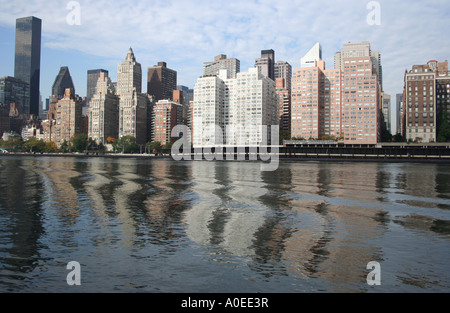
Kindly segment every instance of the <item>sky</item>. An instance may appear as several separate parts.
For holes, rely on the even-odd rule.
[[[34,16],[42,19],[41,76],[41,94],[44,99],[50,95],[52,86],[61,66],[68,66],[78,95],[86,96],[87,70],[103,68],[109,71],[111,79],[115,82],[117,75],[117,65],[125,59],[128,50],[131,46],[138,62],[143,66],[143,92],[147,90],[147,68],[162,61],[178,72],[178,84],[193,88],[196,81],[202,74],[204,62],[212,61],[216,55],[223,54],[241,61],[241,71],[247,71],[261,55],[261,50],[271,49],[275,51],[275,61],[288,61],[294,70],[300,67],[300,59],[319,41],[327,69],[334,69],[334,54],[341,49],[344,43],[370,41],[372,50],[380,51],[383,70],[383,86],[386,93],[391,94],[395,104],[395,94],[402,92],[404,72],[416,64],[424,64],[430,60],[444,61],[450,59],[450,38],[448,34],[450,18],[450,0],[383,0],[379,1],[359,0],[192,0],[138,0],[134,1],[104,0],[13,0],[0,0],[0,76],[14,76],[15,23],[19,17]]]

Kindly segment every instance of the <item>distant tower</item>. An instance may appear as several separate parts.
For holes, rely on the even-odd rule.
[[[86,105],[89,106],[89,103],[93,96],[96,92],[97,83],[99,78],[101,74],[102,73],[106,74],[106,78],[109,74],[107,70],[101,69],[96,69],[94,70],[88,70],[87,75],[87,80],[86,101]]]
[[[218,75],[220,71],[225,69],[229,71],[230,78],[235,78],[240,71],[240,60],[233,58],[227,58],[227,55],[222,54],[215,57],[213,62],[204,62],[203,71],[203,75],[206,76],[214,75]]]
[[[148,77],[147,94],[154,96],[156,101],[172,99],[173,94],[173,90],[177,90],[177,72],[173,70],[168,68],[166,62],[158,62],[158,65],[148,68]]]
[[[66,93],[66,89],[71,89],[75,91],[75,88],[68,67],[64,66],[65,67],[61,67],[59,73],[56,78],[52,87],[52,97],[59,99],[64,97],[65,93]]]
[[[88,136],[99,143],[107,143],[108,137],[118,139],[119,102],[119,98],[115,93],[115,89],[107,73],[101,71],[97,84],[96,93],[92,96],[88,110]]]
[[[33,114],[39,116],[40,89],[40,65],[41,43],[41,34],[42,20],[32,16],[16,19],[16,26],[15,53],[15,59],[14,76],[28,83],[30,87],[30,99],[28,103],[24,104],[23,108],[24,114]]]
[[[261,53],[261,58],[256,59],[255,63],[255,67],[258,68],[259,72],[266,77],[267,77],[275,81],[275,54],[274,50],[270,49],[271,50],[262,50]]]
[[[322,60],[322,51],[320,43],[316,43],[301,60],[301,68],[315,67],[317,66],[317,62]]]
[[[284,80],[285,88],[290,90],[291,88],[292,74],[292,66],[287,62],[283,61],[279,61],[275,63],[275,82],[277,78],[283,78]]]
[[[117,78],[117,94],[119,97],[119,128],[118,137],[131,136],[136,138],[136,142],[141,145],[147,142],[147,117],[149,102],[149,100],[147,96],[141,93],[142,79],[142,73],[141,64],[136,61],[132,48],[130,48],[124,61],[118,65]]]

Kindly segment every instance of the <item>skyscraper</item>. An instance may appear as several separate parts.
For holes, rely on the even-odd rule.
[[[0,103],[5,104],[3,105],[9,109],[11,103],[15,103],[16,106],[20,106],[22,113],[25,104],[29,102],[29,84],[19,79],[12,77],[7,76],[0,79]]]
[[[292,74],[292,67],[288,62],[282,61],[277,61],[275,64],[275,72],[274,77],[275,75],[275,80],[278,78],[283,78],[284,80],[285,88],[290,90],[291,88]]]
[[[364,41],[366,42],[354,43],[348,43],[344,44],[342,50],[335,54],[335,69],[344,69],[344,64],[343,60],[346,58],[357,57],[370,57],[380,83],[381,89],[383,89],[382,78],[381,54],[377,51],[371,50],[370,42]]]
[[[177,72],[173,70],[168,68],[166,62],[158,62],[158,65],[148,68],[148,77],[147,94],[154,96],[156,101],[163,100],[172,100],[173,90],[177,90]]]
[[[82,112],[82,106],[81,99],[76,96],[73,89],[67,88],[63,97],[57,102],[56,109],[56,126],[54,132],[51,139],[59,146],[65,141],[69,142],[75,134],[81,134]]]
[[[339,52],[335,60],[339,62],[337,68],[330,70],[326,70],[324,61],[320,60],[308,53],[302,60],[304,65],[308,64],[312,66],[298,69],[293,77],[292,96],[291,131],[291,137],[301,137],[305,139],[344,139],[345,144],[376,144],[380,138],[381,114],[381,89],[378,74],[378,64],[373,64],[374,58],[369,54],[370,49],[367,49],[360,54],[346,54],[344,48],[344,53]],[[318,57],[317,48],[314,54]]]
[[[255,64],[255,66],[263,76],[267,77],[275,81],[275,54],[274,50],[270,49],[271,50],[262,50],[261,53],[261,58],[256,59]]]
[[[66,89],[73,89],[75,92],[75,88],[69,71],[68,67],[64,66],[65,67],[61,67],[59,73],[56,78],[52,87],[52,97],[59,99],[63,97],[64,97]]]
[[[262,131],[263,126],[279,125],[279,114],[277,98],[274,81],[260,73],[257,68],[250,68],[248,72],[239,72],[235,78],[231,78],[226,70],[221,70],[218,76],[200,77],[194,87],[193,124],[193,147],[205,147],[225,144],[231,146],[257,146],[264,143]],[[223,130],[223,134],[218,134],[215,128],[217,125]],[[267,139],[271,138],[269,133]]]
[[[322,49],[320,43],[316,43],[308,52],[305,56],[301,58],[301,68],[315,67],[317,63],[315,63],[322,60]]]
[[[409,141],[428,142],[445,141],[450,140],[445,133],[440,133],[440,127],[442,122],[450,122],[449,118],[450,98],[450,73],[448,70],[448,61],[440,62],[431,59],[427,64],[421,65],[414,65],[411,70],[405,72],[404,85],[402,119],[402,135]]]
[[[14,76],[28,83],[30,92],[30,98],[28,103],[24,104],[23,108],[24,114],[33,114],[39,116],[40,89],[40,71],[41,35],[42,21],[34,16],[16,19],[15,61]]]
[[[396,108],[395,106],[396,118],[395,122],[396,126],[396,134],[401,134],[401,125],[403,105],[403,94],[396,94]]]
[[[153,106],[153,128],[152,141],[156,141],[162,143],[160,144],[165,145],[171,142],[174,142],[177,138],[172,137],[172,131],[175,126],[184,124],[184,120],[183,116],[184,106],[180,103],[175,101],[169,100],[160,100]]]
[[[289,135],[291,132],[291,90],[287,88],[285,78],[276,78],[276,92],[278,96],[279,110],[279,122],[280,130],[287,131]]]
[[[103,69],[97,69],[93,70],[88,70],[87,75],[86,104],[88,106],[91,99],[95,93],[96,91],[97,83],[101,73],[105,73],[107,77],[108,75],[108,71]]]
[[[233,58],[227,58],[227,55],[222,54],[215,57],[213,62],[205,62],[204,65],[203,76],[218,75],[220,70],[228,70],[231,78],[235,78],[236,74],[240,72],[240,60]]]
[[[145,144],[147,141],[147,115],[149,103],[149,100],[147,96],[141,93],[142,85],[142,73],[141,64],[137,62],[132,49],[130,48],[124,61],[118,65],[117,78],[117,93],[120,99],[119,102],[119,128],[118,137],[130,136],[135,137],[137,144]]]
[[[114,87],[107,73],[108,72],[101,72],[97,83],[96,92],[92,97],[88,109],[88,133],[89,137],[96,141],[104,144],[107,142],[107,138],[110,137],[117,139],[118,135],[119,107],[119,97],[116,95]]]
[[[383,119],[383,123],[382,127],[388,131],[392,134],[391,115],[391,97],[390,95],[386,93],[382,93],[382,107]]]

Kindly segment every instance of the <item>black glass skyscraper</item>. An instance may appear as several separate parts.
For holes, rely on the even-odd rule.
[[[15,64],[14,77],[29,83],[30,99],[29,103],[24,104],[23,111],[26,114],[32,114],[39,115],[40,89],[40,65],[41,43],[41,33],[42,23],[41,19],[32,16],[16,19],[16,26],[15,59]]]
[[[75,90],[74,84],[69,71],[69,67],[64,66],[62,68],[61,66],[59,73],[56,78],[52,87],[52,97],[54,97],[58,99],[63,98],[65,94],[65,91],[67,88]]]

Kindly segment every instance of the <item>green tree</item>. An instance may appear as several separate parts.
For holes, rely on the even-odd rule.
[[[440,142],[446,142],[450,141],[450,127],[448,113],[445,107],[444,108],[440,110],[439,115],[437,126],[437,141]]]
[[[291,134],[290,130],[283,130],[283,129],[279,131],[279,136],[280,138],[279,139],[281,144],[283,141],[284,140],[290,140],[291,136]]]
[[[21,138],[16,137],[7,141],[3,141],[2,146],[4,148],[10,150],[21,150],[23,147],[23,142]]]
[[[127,154],[131,153],[135,153],[139,151],[139,147],[136,142],[136,138],[132,136],[125,136],[115,141],[113,144],[115,151],[120,152]]]
[[[161,143],[157,141],[151,141],[153,142],[148,142],[146,145],[146,150],[149,151],[151,152],[149,153],[159,153],[161,151],[162,147]]]
[[[392,134],[387,129],[383,127],[381,131],[381,138],[382,142],[391,142],[392,140]]]
[[[38,140],[34,137],[31,138],[24,142],[23,146],[26,151],[31,152],[43,152],[45,149],[45,142],[41,139],[42,140]]]
[[[64,153],[68,152],[70,148],[69,143],[68,144],[67,140],[64,140],[60,147],[60,150]]]
[[[46,142],[45,145],[45,150],[43,150],[47,153],[53,153],[57,151],[57,147],[55,142],[53,141],[49,141],[51,142]]]
[[[166,144],[162,146],[162,150],[163,149],[167,150],[172,148],[173,144],[172,142],[167,142]]]
[[[74,152],[85,152],[88,144],[88,137],[86,134],[82,133],[80,134],[76,134],[71,138],[72,147],[71,151]]]

